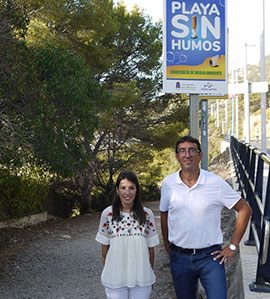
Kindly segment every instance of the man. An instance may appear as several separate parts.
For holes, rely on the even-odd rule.
[[[176,142],[176,158],[181,166],[181,170],[166,177],[162,182],[160,207],[161,215],[161,225],[165,248],[170,256],[170,266],[177,299],[195,299],[199,278],[206,292],[208,299],[227,299],[226,279],[224,266],[234,255],[246,229],[251,213],[250,207],[222,178],[199,168],[199,164],[203,156],[199,141],[191,136],[184,136]],[[221,246],[223,239],[221,228],[221,212],[224,206],[230,209],[234,208],[238,213],[235,229],[229,245],[222,249]]]

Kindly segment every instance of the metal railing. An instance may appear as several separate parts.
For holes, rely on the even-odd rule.
[[[237,181],[239,185],[239,191],[241,191],[241,196],[248,202],[252,209],[253,213],[251,219],[249,238],[245,243],[245,245],[252,245],[256,246],[258,254],[257,272],[255,282],[249,284],[250,291],[270,293],[270,248],[269,244],[270,224],[270,161],[266,154],[258,150],[254,147],[246,143],[240,141],[233,137],[231,137],[230,145],[234,166],[236,171]]]

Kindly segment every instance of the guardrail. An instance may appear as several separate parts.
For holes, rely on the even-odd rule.
[[[246,143],[240,141],[233,137],[231,137],[230,145],[234,166],[236,171],[237,181],[239,185],[239,191],[241,191],[241,196],[248,202],[252,209],[253,213],[251,219],[249,238],[245,243],[245,245],[252,245],[256,246],[258,254],[257,272],[255,282],[249,284],[250,291],[270,293],[270,248],[269,244],[270,224],[270,160],[268,159],[266,154],[258,150],[254,147]]]

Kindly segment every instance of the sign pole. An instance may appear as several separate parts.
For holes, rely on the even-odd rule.
[[[227,37],[226,14],[227,0],[206,3],[202,0],[191,0],[186,2],[167,0],[163,0],[163,7],[164,11],[163,18],[163,89],[164,93],[174,93],[189,94],[189,134],[199,140],[199,98],[205,96],[210,97],[212,96],[216,97],[223,96],[228,92],[227,79]],[[204,113],[204,119],[203,138],[207,138],[207,125],[205,122],[208,116]],[[207,159],[207,147],[204,151]]]
[[[201,165],[202,169],[207,170],[208,170],[208,101],[206,100],[201,100],[201,144],[202,148],[203,156],[201,163]]]
[[[199,94],[190,94],[189,97],[189,135],[194,137],[195,138],[199,139]]]

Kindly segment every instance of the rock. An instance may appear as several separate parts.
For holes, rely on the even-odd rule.
[[[71,239],[73,238],[69,235],[61,235],[60,238],[67,239]]]

